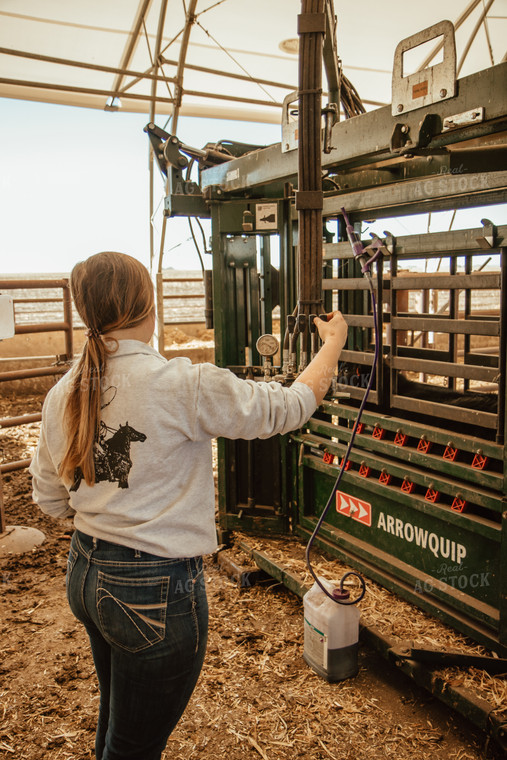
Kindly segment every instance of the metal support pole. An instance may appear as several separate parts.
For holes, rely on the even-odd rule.
[[[506,398],[507,346],[506,347],[507,334],[507,248],[500,248],[500,255],[501,278],[500,301],[500,326],[499,349],[499,374],[498,397],[498,417],[496,442],[500,444],[504,443],[505,428],[506,420],[505,416],[506,402]]]
[[[70,361],[72,361],[74,352],[73,331],[72,301],[71,298],[70,285],[68,280],[65,280],[65,284],[63,287],[63,299],[64,321],[67,325],[65,329],[65,348],[66,358]]]
[[[495,0],[488,0],[487,4],[484,7],[475,26],[462,54],[461,58],[457,66],[456,76],[459,76],[462,67],[464,63],[469,51],[472,44],[474,40],[492,5]]]
[[[164,325],[164,309],[163,278],[162,271],[158,271],[156,274],[156,290],[157,312],[157,340],[159,353],[163,354],[165,346]]]
[[[155,158],[153,153],[153,149],[150,141],[149,146],[149,212],[150,216],[149,220],[150,244],[150,273],[153,268],[153,262],[155,250],[154,245],[153,220],[154,210],[154,166]],[[167,0],[161,0],[159,19],[154,57],[152,62],[155,68],[155,73],[158,72],[159,61],[163,31],[167,6]],[[157,98],[156,96],[157,86],[157,79],[152,80],[151,95],[151,100],[149,122],[154,124]]]
[[[298,19],[298,33],[300,37],[299,76],[299,116],[298,189],[295,195],[299,221],[298,264],[298,317],[302,318],[321,311],[322,299],[321,293],[322,281],[322,207],[323,201],[321,167],[321,134],[322,62],[323,40],[326,29],[325,0],[303,0],[301,14]],[[305,364],[307,357],[301,356],[301,367]],[[302,345],[307,346],[307,341],[303,340]]]
[[[454,24],[456,32],[459,28],[478,5],[480,4],[481,0],[472,0],[462,14],[458,18]],[[417,71],[421,71],[427,67],[443,47],[443,38],[434,48],[421,64]]]
[[[172,134],[176,133],[183,92],[183,80],[186,58],[190,36],[191,28],[195,20],[195,11],[198,0],[190,0],[186,16],[185,26],[182,38],[176,78],[175,93],[175,103],[172,116],[171,129]]]

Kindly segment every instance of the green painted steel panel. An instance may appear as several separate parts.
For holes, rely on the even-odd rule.
[[[494,429],[498,420],[506,424],[503,412],[460,410],[400,392],[399,373],[420,371],[410,363],[423,358],[428,374],[448,374],[450,391],[476,380],[493,381],[496,373],[505,378],[505,361],[473,349],[476,331],[505,345],[506,319],[469,313],[472,293],[481,285],[505,291],[506,274],[478,273],[473,256],[498,255],[498,245],[505,245],[506,228],[499,228],[495,241],[488,243],[487,236],[494,234],[486,223],[484,229],[406,236],[399,242],[387,235],[391,261],[374,272],[381,296],[377,307],[383,335],[391,332],[383,347],[382,362],[388,371],[380,372],[351,455],[352,469],[344,474],[338,502],[334,502],[317,541],[355,567],[482,643],[501,649],[507,648],[507,478],[507,459],[502,442],[507,429]],[[277,145],[203,172],[203,184],[208,186],[212,217],[216,355],[219,366],[241,367],[260,364],[254,338],[271,326],[270,242],[242,229],[245,210],[255,215],[255,197],[276,198],[280,244],[280,311],[282,330],[296,303],[296,234],[291,185],[281,185],[294,177],[298,153],[281,154]],[[219,441],[219,510],[221,527],[267,533],[289,530],[308,537],[332,489],[339,467],[323,461],[324,451],[340,459],[346,449],[363,389],[350,387],[350,400],[341,404],[328,398],[305,429],[272,446]],[[480,182],[472,170],[464,178],[438,172],[445,161],[441,157],[424,172],[425,155],[406,159],[408,168],[400,182],[395,167],[390,188],[378,182],[377,167],[369,168],[367,163],[392,157],[391,134],[401,118],[416,135],[421,118],[429,111],[452,115],[467,103],[474,107],[478,82],[486,90],[506,80],[507,63],[460,81],[459,97],[398,118],[385,109],[335,125],[336,149],[323,159],[325,167],[335,166],[337,178],[345,168],[352,169],[350,188],[326,194],[324,208],[334,217],[345,200],[355,224],[359,218],[383,218],[391,209],[438,211],[450,205],[449,194],[455,193],[459,205],[470,206],[505,198],[505,172],[484,170]],[[328,233],[334,221],[326,220],[323,284],[326,310],[337,304],[351,319],[345,360],[369,368],[372,362],[372,319],[367,289],[358,264],[343,245],[343,226],[338,222],[334,238]],[[401,299],[407,287],[424,290],[419,267],[404,282],[402,272],[409,260],[428,261],[448,256],[449,270],[433,276],[426,286],[453,291],[447,314],[406,314]],[[469,128],[468,137],[488,136],[504,127],[506,104],[490,98],[484,123]],[[448,336],[448,344],[435,347],[403,344],[403,332],[415,329],[418,324]],[[434,135],[427,148],[460,142],[466,137],[460,132]],[[465,276],[456,277],[458,255],[467,256]],[[263,475],[276,484],[272,495],[257,481]],[[450,508],[455,497],[467,501],[464,512]],[[465,288],[466,320],[456,296]],[[415,483],[411,494],[400,488],[404,479]],[[487,466],[472,466],[476,456],[489,458]],[[408,436],[404,446],[394,443],[398,433]],[[376,425],[386,430],[382,438],[372,435]],[[422,440],[432,444],[430,452],[417,448]],[[382,473],[391,475],[391,483],[378,482]],[[445,455],[448,447],[458,450],[456,458]],[[370,467],[369,477],[361,477],[358,470]]]
[[[329,511],[325,522],[370,545],[373,558],[377,549],[425,574],[424,591],[429,593],[436,588],[443,593],[454,597],[457,607],[460,603],[460,591],[497,609],[499,603],[500,561],[499,548],[502,529],[497,529],[496,539],[477,534],[472,521],[463,521],[461,525],[448,522],[446,511],[441,509],[441,517],[417,509],[417,502],[407,499],[403,502],[389,498],[388,492],[382,496],[371,492],[366,484],[362,484],[358,478],[343,485]],[[333,478],[309,466],[299,475],[303,478],[305,503],[301,506],[304,513],[319,517],[334,483]],[[418,579],[414,591],[423,590]],[[350,497],[361,502],[351,501]]]

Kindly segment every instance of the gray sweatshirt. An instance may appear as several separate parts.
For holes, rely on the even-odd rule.
[[[40,439],[30,469],[33,479],[33,498],[44,512],[56,518],[74,515],[75,528],[89,535],[163,557],[187,557],[210,553],[216,549],[215,504],[211,448],[211,439],[221,436],[232,439],[266,438],[301,427],[316,409],[314,392],[303,383],[296,382],[288,389],[275,382],[265,383],[239,379],[231,372],[208,363],[194,365],[184,357],[168,361],[149,345],[136,340],[121,340],[116,352],[109,358],[102,390],[102,409],[99,436],[95,448],[96,483],[91,487],[78,477],[71,487],[66,486],[57,473],[64,451],[63,412],[72,370],[51,389],[44,403]]]

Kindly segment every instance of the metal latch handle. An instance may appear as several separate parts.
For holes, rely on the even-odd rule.
[[[456,50],[453,23],[448,20],[444,20],[401,41],[395,51],[393,66],[392,87],[392,115],[396,116],[456,96]],[[406,76],[403,75],[403,55],[410,50],[430,41],[443,35],[443,61]]]

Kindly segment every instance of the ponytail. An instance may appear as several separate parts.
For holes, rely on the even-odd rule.
[[[102,339],[101,334],[138,325],[154,310],[153,286],[148,272],[142,264],[132,257],[120,253],[104,252],[76,265],[72,271],[70,281],[71,289],[76,308],[87,328],[86,333],[87,338],[80,357],[70,374],[70,386],[64,410],[64,428],[66,436],[66,449],[58,471],[63,480],[72,484],[81,476],[90,487],[95,483],[94,451],[99,432],[101,411],[101,392],[108,358],[117,348],[117,342],[112,339]]]

